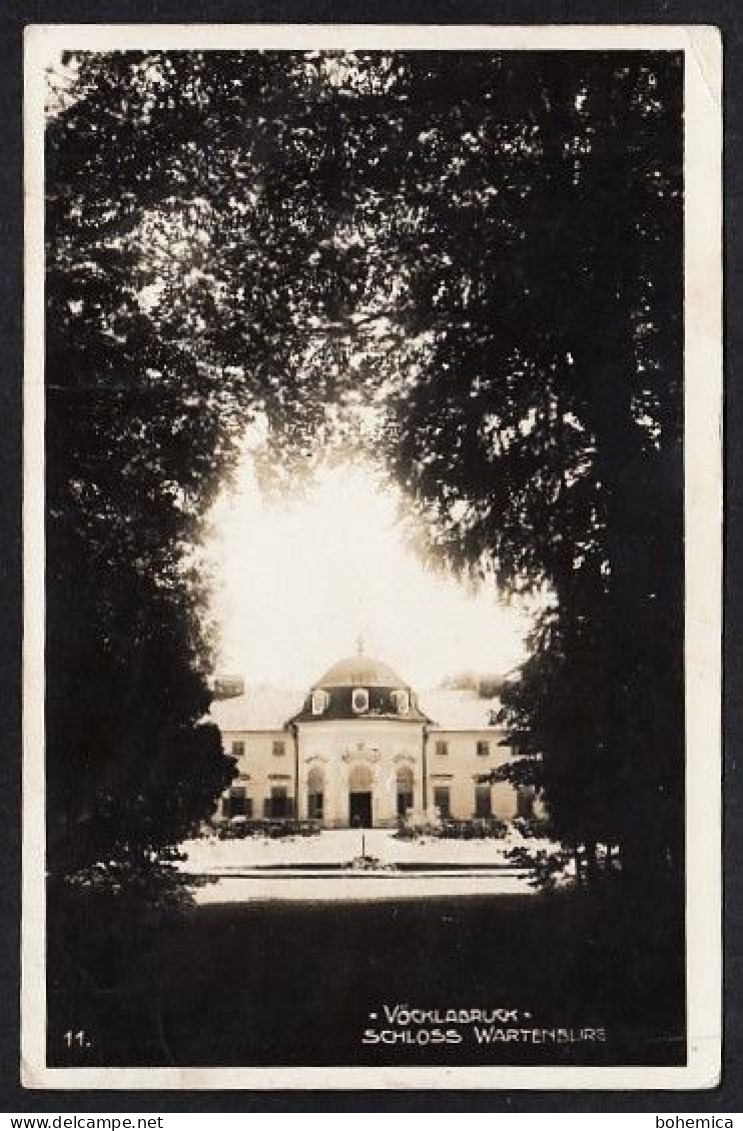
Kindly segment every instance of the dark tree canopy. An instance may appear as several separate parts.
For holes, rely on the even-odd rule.
[[[90,854],[103,852],[109,829],[149,845],[174,843],[230,775],[215,734],[202,725],[210,654],[203,587],[195,556],[206,511],[234,463],[241,434],[259,416],[268,424],[263,466],[279,479],[303,473],[335,450],[372,456],[403,486],[433,558],[510,592],[537,594],[542,604],[529,661],[505,693],[505,718],[523,754],[509,772],[541,784],[557,833],[571,843],[618,845],[628,872],[637,845],[662,868],[679,861],[683,796],[682,573],[682,78],[680,57],[670,53],[169,53],[84,54],[66,62],[75,81],[51,117],[48,135],[48,215],[49,769],[64,844],[95,825]]]

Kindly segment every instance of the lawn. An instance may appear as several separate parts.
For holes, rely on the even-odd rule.
[[[217,1066],[364,1064],[680,1064],[684,1055],[684,995],[681,935],[653,903],[633,908],[614,896],[599,899],[568,892],[547,896],[501,896],[344,903],[254,903],[202,906],[191,910],[147,945],[127,944],[126,927],[97,950],[90,941],[95,919],[75,919],[79,943],[50,954],[49,1009],[49,1064]],[[535,1043],[521,1039],[478,1045],[472,1026],[462,1025],[460,1043],[362,1043],[366,1028],[390,1029],[384,1010],[396,1007],[446,1010],[519,1010],[519,1022],[507,1021],[506,1028],[605,1030],[606,1040]],[[70,1032],[85,1032],[85,1040],[68,1048]]]

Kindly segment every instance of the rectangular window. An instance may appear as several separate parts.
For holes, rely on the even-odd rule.
[[[223,816],[229,818],[240,816],[252,816],[252,808],[246,796],[246,791],[245,787],[235,786],[230,788],[227,794],[223,799],[222,812]]]
[[[238,759],[243,757],[245,753],[245,745],[244,741],[232,741],[231,752],[233,757]]]
[[[448,818],[450,815],[450,786],[434,786],[433,796],[434,807],[439,811],[441,818]]]
[[[282,740],[273,740],[273,756],[284,756],[286,752],[286,743]]]
[[[477,743],[477,755],[483,757],[487,757],[490,753],[490,743],[486,740],[479,740]]]
[[[437,756],[446,756],[449,752],[449,748],[448,741],[444,740],[437,740],[435,744],[435,752]]]
[[[492,808],[491,785],[478,783],[475,787],[475,818],[488,818],[492,816]]]
[[[288,791],[286,786],[271,786],[270,797],[266,799],[266,816],[272,819],[282,819],[291,817],[293,814],[293,799],[288,796]]]

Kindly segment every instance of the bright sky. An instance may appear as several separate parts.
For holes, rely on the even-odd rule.
[[[398,520],[398,499],[391,488],[381,485],[370,467],[359,465],[325,468],[310,491],[279,503],[260,494],[249,454],[242,464],[236,488],[223,496],[213,510],[213,537],[207,551],[215,572],[214,612],[221,631],[220,671],[244,675],[248,682],[295,688],[309,687],[333,662],[356,651],[356,638],[363,635],[366,652],[389,663],[412,687],[436,687],[445,676],[469,670],[487,673],[508,671],[523,658],[523,639],[529,625],[525,614],[499,603],[492,590],[474,595],[452,577],[427,571],[405,541]]]

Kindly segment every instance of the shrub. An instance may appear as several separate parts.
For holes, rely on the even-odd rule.
[[[550,839],[552,834],[549,819],[545,817],[516,817],[512,822],[513,827],[524,837],[528,839],[536,838],[541,839]]]
[[[558,887],[574,881],[568,871],[573,858],[571,852],[563,849],[547,850],[541,849],[534,852],[523,846],[519,846],[509,850],[506,854],[510,861],[529,870],[530,874],[528,881],[531,886],[541,891],[553,891]]]
[[[463,820],[456,820],[449,818],[443,820],[439,829],[436,834],[442,838],[465,839],[502,839],[507,835],[508,827],[506,823],[496,817],[488,818],[475,818]]]

